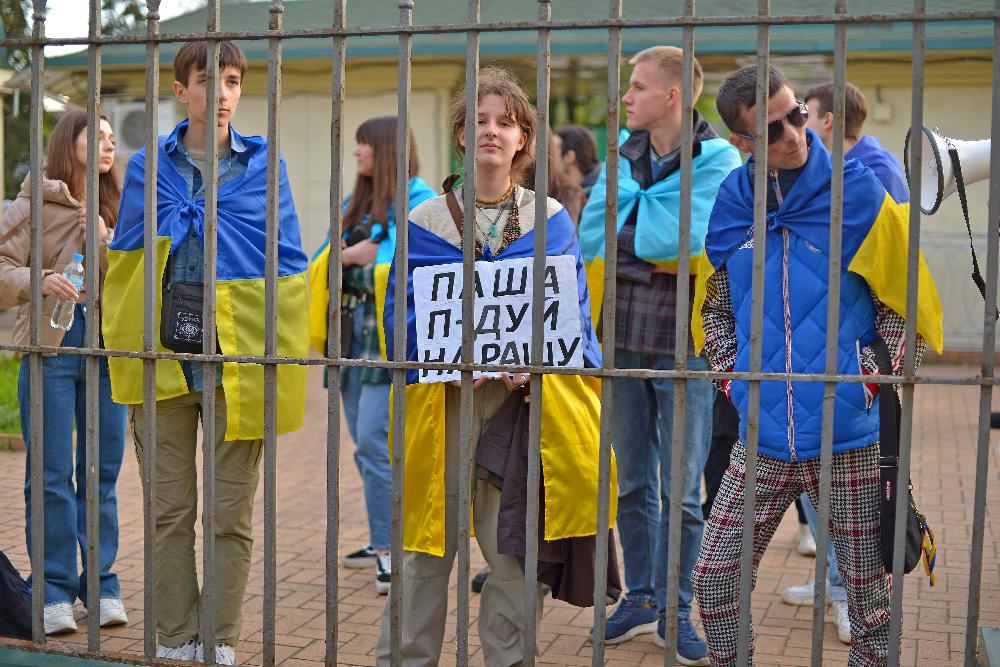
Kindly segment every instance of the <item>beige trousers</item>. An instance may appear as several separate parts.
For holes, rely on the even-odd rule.
[[[191,392],[182,396],[157,402],[155,464],[156,486],[155,608],[158,640],[162,646],[177,647],[190,640],[198,641],[200,631],[201,599],[196,572],[195,527],[199,494],[196,449],[199,418],[203,420],[201,392]],[[216,642],[236,646],[240,634],[243,600],[251,562],[253,503],[258,481],[263,441],[225,441],[226,406],[223,388],[216,390],[215,439],[216,472],[215,557],[214,577]],[[142,404],[130,407],[130,418],[141,472],[143,468],[143,408]]]
[[[401,563],[393,565],[398,574],[395,580],[402,588],[401,620],[402,628],[402,664],[406,667],[434,667],[439,664],[448,608],[449,578],[457,551],[459,447],[460,437],[460,389],[448,385],[445,392],[446,414],[445,496],[446,522],[446,552],[443,558],[404,550]],[[490,667],[508,667],[522,662],[522,639],[525,628],[524,607],[524,572],[518,557],[497,554],[497,527],[500,491],[487,482],[473,480],[473,518],[476,537],[481,550],[492,570],[482,589],[478,628],[486,664]],[[490,381],[475,391],[474,399],[471,455],[473,459],[480,434],[509,394],[501,382]],[[389,666],[390,603],[387,598],[376,649],[377,666]],[[533,620],[537,629],[542,613],[542,589],[539,584],[536,588],[536,614]]]

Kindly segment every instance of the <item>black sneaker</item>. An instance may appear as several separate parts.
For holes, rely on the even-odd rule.
[[[391,586],[391,557],[388,553],[384,555],[376,555],[376,568],[377,572],[375,586],[377,594],[388,594]]]
[[[340,560],[345,567],[358,569],[370,567],[376,565],[377,555],[376,551],[371,545],[367,545],[363,548],[343,556]]]
[[[482,590],[487,579],[491,572],[491,567],[488,565],[475,574],[471,582],[471,590],[475,593],[481,593]]]

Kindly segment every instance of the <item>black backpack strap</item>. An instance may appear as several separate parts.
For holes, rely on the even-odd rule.
[[[880,443],[880,466],[885,467],[889,466],[896,467],[898,463],[899,447],[900,415],[900,405],[899,398],[894,386],[887,384],[881,384],[879,391]],[[880,376],[892,376],[893,372],[888,348],[886,342],[879,336],[872,342],[870,347],[874,350]]]

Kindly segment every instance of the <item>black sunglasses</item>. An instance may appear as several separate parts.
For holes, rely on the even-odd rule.
[[[808,107],[804,102],[796,100],[796,105],[783,117],[768,123],[767,128],[767,143],[772,144],[776,142],[784,136],[784,124],[786,121],[793,127],[800,128],[805,125],[808,119]],[[739,133],[732,133],[735,135],[751,141],[755,141],[755,136]]]

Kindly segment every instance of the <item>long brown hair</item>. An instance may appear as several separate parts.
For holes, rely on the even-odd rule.
[[[374,152],[372,176],[365,176],[359,173],[343,221],[343,230],[348,230],[359,223],[367,213],[371,222],[386,222],[388,214],[388,207],[394,200],[396,192],[397,164],[396,137],[397,116],[386,116],[369,119],[360,125],[356,134],[356,142],[371,146]],[[409,148],[408,177],[413,178],[419,171],[419,162],[412,130],[409,134]]]
[[[507,112],[520,127],[525,137],[524,147],[515,154],[512,160],[511,171],[512,182],[524,183],[524,173],[534,162],[534,145],[537,119],[536,112],[522,87],[510,72],[498,66],[489,66],[479,71],[478,100],[489,95],[496,95],[502,98]],[[466,92],[464,88],[453,98],[449,111],[452,127],[453,148],[457,154],[464,157],[465,150],[459,142],[460,133],[464,130],[466,111]],[[477,145],[474,140],[466,142],[473,146]]]
[[[45,169],[46,177],[66,183],[74,197],[80,198],[82,194],[80,190],[86,178],[86,169],[80,165],[76,157],[75,146],[78,137],[87,127],[88,112],[84,110],[75,110],[66,113],[56,124],[50,134]],[[99,212],[108,228],[113,228],[116,222],[122,190],[122,186],[114,166],[106,173],[100,174],[98,180]],[[109,120],[103,115],[99,115],[100,120]]]

